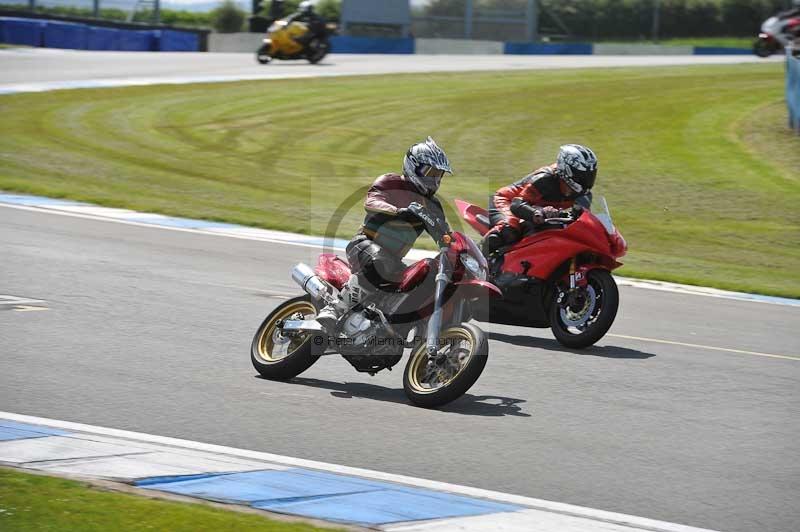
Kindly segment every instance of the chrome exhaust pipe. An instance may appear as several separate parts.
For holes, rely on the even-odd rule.
[[[292,279],[307,293],[313,298],[319,300],[329,303],[334,300],[332,293],[334,289],[326,282],[317,275],[312,268],[303,263],[299,263],[292,269]]]

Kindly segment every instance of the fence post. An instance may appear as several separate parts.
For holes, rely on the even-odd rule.
[[[795,53],[800,54],[800,49],[796,49],[790,46],[786,48],[787,57],[786,74],[787,78],[786,83],[786,98],[789,115],[789,125],[796,133],[800,134],[800,55],[795,56]]]
[[[528,0],[526,16],[527,14],[527,26],[526,37],[529,42],[538,41],[538,0]]]
[[[465,28],[464,30],[465,34],[465,39],[472,39],[473,23],[473,0],[466,0],[465,5],[465,14],[464,18]]]

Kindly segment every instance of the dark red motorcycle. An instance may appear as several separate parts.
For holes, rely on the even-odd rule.
[[[627,252],[627,244],[613,224],[604,198],[598,196],[594,203],[594,210],[576,209],[561,212],[560,218],[551,218],[538,227],[523,223],[527,230],[522,239],[510,247],[502,248],[489,256],[489,279],[503,292],[503,298],[493,298],[485,305],[471,307],[471,316],[480,321],[512,325],[543,328],[550,327],[557,340],[568,348],[582,348],[592,345],[603,337],[612,325],[618,311],[619,297],[616,283],[610,272],[622,264],[618,261]],[[491,228],[487,211],[479,207],[457,199],[456,206],[461,216],[483,236]]]
[[[483,330],[468,322],[469,303],[481,308],[475,301],[500,292],[497,287],[486,281],[488,264],[480,250],[470,238],[458,232],[449,232],[444,221],[435,218],[421,206],[414,204],[408,207],[426,224],[426,229],[441,246],[435,258],[426,258],[407,268],[397,286],[373,292],[347,311],[329,331],[314,318],[320,308],[337,300],[339,292],[352,276],[347,262],[332,254],[322,254],[314,270],[302,263],[293,268],[292,277],[305,291],[306,295],[287,300],[270,313],[256,332],[251,345],[251,362],[263,377],[276,380],[288,380],[300,374],[316,362],[321,355],[340,354],[358,371],[372,374],[391,368],[400,361],[405,347],[413,348],[403,376],[404,389],[411,402],[424,407],[438,407],[460,397],[477,381],[487,363],[488,343]]]

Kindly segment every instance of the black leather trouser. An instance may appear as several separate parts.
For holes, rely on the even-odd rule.
[[[405,266],[400,258],[396,255],[387,251],[364,235],[360,234],[353,238],[346,248],[347,256],[352,272],[360,274],[376,288],[392,288],[397,286]]]

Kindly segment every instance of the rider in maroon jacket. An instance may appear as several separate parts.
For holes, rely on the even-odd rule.
[[[411,146],[404,157],[403,174],[390,173],[380,176],[369,189],[364,206],[367,213],[362,227],[346,248],[348,261],[354,274],[340,292],[340,301],[321,310],[316,319],[326,328],[330,328],[350,308],[376,289],[395,287],[405,267],[402,260],[417,239],[426,229],[426,225],[408,208],[417,203],[432,217],[445,222],[445,215],[441,203],[435,195],[445,174],[452,172],[447,156],[429,136],[426,141]]]
[[[593,151],[584,146],[569,144],[560,148],[556,163],[540,168],[522,179],[497,191],[490,200],[489,209],[490,223],[494,226],[484,239],[484,251],[490,253],[504,246],[510,245],[519,240],[522,234],[521,224],[524,220],[537,225],[543,224],[547,218],[559,217],[559,209],[567,209],[577,205],[586,208],[590,208],[592,196],[591,191],[595,181],[597,170],[597,159]]]

